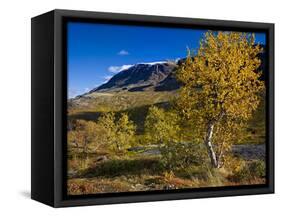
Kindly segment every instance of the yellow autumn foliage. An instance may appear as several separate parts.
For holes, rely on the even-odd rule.
[[[260,78],[262,72],[258,71],[261,61],[258,56],[262,51],[262,47],[255,44],[255,38],[253,34],[234,32],[216,32],[208,31],[200,43],[200,47],[196,56],[192,56],[188,54],[186,61],[180,68],[177,73],[177,78],[183,83],[183,87],[181,88],[177,102],[177,107],[183,115],[188,121],[193,123],[196,128],[200,130],[203,143],[207,135],[212,129],[211,136],[214,150],[217,162],[231,146],[239,134],[237,134],[243,123],[251,118],[253,113],[257,108],[260,102],[261,94],[264,89],[264,83]]]

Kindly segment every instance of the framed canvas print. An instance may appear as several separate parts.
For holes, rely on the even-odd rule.
[[[274,24],[136,15],[60,10],[55,10],[32,19],[32,198],[43,203],[56,207],[196,198],[274,193]]]

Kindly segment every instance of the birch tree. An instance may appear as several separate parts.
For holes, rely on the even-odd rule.
[[[234,32],[214,32],[208,31],[200,42],[200,46],[196,56],[191,56],[189,53],[184,64],[180,68],[177,73],[178,80],[182,82],[183,86],[180,90],[179,96],[177,102],[177,106],[186,119],[201,131],[201,140],[206,146],[212,166],[216,168],[220,167],[224,153],[229,149],[237,137],[237,133],[244,123],[251,118],[253,113],[259,105],[261,93],[264,88],[264,83],[260,78],[262,72],[258,71],[261,62],[257,55],[262,52],[262,46],[255,44],[254,34]]]
[[[180,134],[179,118],[176,114],[170,111],[165,111],[164,109],[156,107],[157,106],[151,106],[148,111],[148,113],[145,120],[145,134],[148,139],[150,143],[163,145],[161,144],[167,144],[172,143],[178,140],[179,140]]]
[[[123,151],[125,150],[133,144],[134,137],[136,129],[136,127],[133,122],[129,119],[128,115],[124,113],[121,114],[119,118],[116,118],[114,113],[113,112],[109,112],[100,117],[98,122],[105,130],[105,135],[107,144],[109,148],[115,151]]]

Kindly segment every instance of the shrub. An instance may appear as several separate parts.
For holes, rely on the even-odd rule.
[[[256,160],[256,161],[249,162],[249,163],[244,165],[240,170],[236,171],[235,170],[232,176],[230,176],[230,178],[231,180],[237,182],[249,181],[255,178],[264,178],[266,170],[264,161],[260,160]]]
[[[103,162],[85,170],[80,172],[79,177],[87,178],[98,177],[110,177],[119,176],[126,175],[124,176],[131,175],[154,174],[160,173],[162,172],[162,168],[160,163],[159,163],[158,159],[151,159],[147,158],[149,159],[118,159],[110,160]]]
[[[243,167],[237,171],[232,174],[234,175],[230,176],[230,180],[236,182],[248,181],[252,178],[249,170],[247,166],[245,166]]]
[[[228,153],[224,156],[224,168],[231,173],[234,174],[238,172],[244,167],[246,162],[242,158],[238,157],[236,157]]]
[[[266,167],[265,162],[261,160],[256,160],[258,161],[253,161],[251,164],[250,162],[249,169],[250,172],[253,176],[261,178],[265,177],[266,173]]]
[[[165,145],[160,148],[162,158],[161,159],[162,162],[164,167],[169,170],[176,170],[190,167],[194,166],[198,166],[205,165],[208,160],[208,156],[206,150],[203,146],[199,145],[189,144],[168,144],[170,145]]]

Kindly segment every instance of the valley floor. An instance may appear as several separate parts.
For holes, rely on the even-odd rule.
[[[161,169],[159,162],[159,157],[155,149],[140,151],[140,148],[136,148],[137,152],[133,150],[129,157],[124,157],[120,156],[114,159],[108,159],[101,155],[92,155],[82,159],[78,157],[69,160],[68,181],[68,195],[92,194],[122,192],[152,191],[159,190],[182,189],[193,188],[223,186],[246,185],[255,184],[265,184],[266,181],[264,177],[256,177],[251,174],[243,173],[236,176],[225,168],[217,169],[214,171],[207,171],[200,168],[187,168],[185,172],[170,173]],[[265,153],[265,145],[236,145],[233,149],[234,156],[241,158],[248,164],[259,161],[264,161]],[[78,168],[81,170],[74,170]]]
[[[118,155],[109,153],[109,150],[102,150],[94,152],[81,156],[81,151],[74,148],[73,144],[69,142],[68,147],[68,178],[67,187],[69,195],[93,194],[104,193],[159,190],[208,187],[215,186],[229,186],[238,185],[261,184],[265,184],[265,144],[265,103],[263,100],[246,127],[242,129],[242,133],[239,138],[238,144],[233,147],[232,152],[232,158],[228,160],[228,164],[220,169],[207,169],[200,166],[188,168],[184,168],[184,171],[176,171],[170,172],[163,169],[161,165],[160,152],[156,147],[145,148],[136,146],[132,146],[127,153]],[[99,118],[103,114],[109,111],[114,111],[118,117],[125,112],[136,126],[136,138],[141,139],[144,134],[144,124],[149,108],[153,105],[166,110],[171,107],[171,102],[175,97],[177,93],[173,91],[162,92],[148,91],[143,92],[91,93],[86,96],[74,99],[69,102],[68,118],[70,121],[77,120],[83,120],[97,123]],[[187,136],[192,137],[192,129],[189,128]]]

